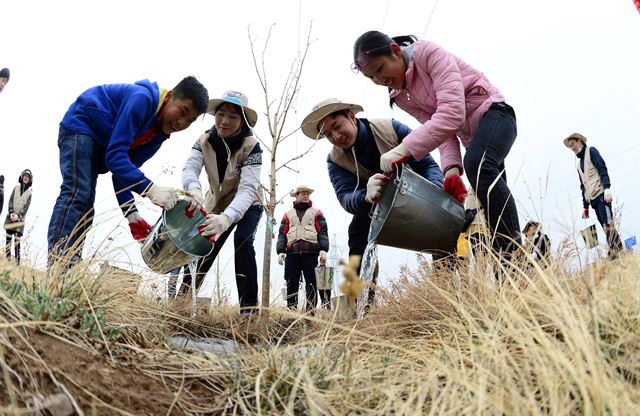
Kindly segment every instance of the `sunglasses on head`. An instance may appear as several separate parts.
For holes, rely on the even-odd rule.
[[[384,46],[379,47],[369,50],[361,52],[357,59],[352,63],[350,67],[353,72],[357,74],[367,65],[370,57],[379,55],[381,52],[385,52],[390,46],[385,44]]]

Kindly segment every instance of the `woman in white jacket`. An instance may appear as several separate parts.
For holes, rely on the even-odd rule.
[[[253,244],[257,227],[262,214],[263,208],[258,195],[262,158],[262,150],[251,129],[257,122],[257,113],[249,107],[246,95],[236,91],[227,91],[218,99],[210,99],[207,112],[215,116],[215,123],[213,127],[202,134],[194,144],[182,172],[182,186],[193,196],[192,210],[197,203],[204,208],[208,215],[200,230],[201,235],[215,238],[215,245],[212,253],[198,262],[196,278],[196,290],[199,288],[226,240],[234,229],[235,267],[236,281],[241,312],[251,314],[257,312],[258,294],[257,268],[255,250]],[[205,196],[199,176],[203,166],[210,184]],[[189,291],[191,280],[189,273],[185,273],[181,290],[183,294]]]

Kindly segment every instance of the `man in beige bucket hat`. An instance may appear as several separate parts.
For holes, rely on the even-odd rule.
[[[576,167],[579,176],[583,205],[582,219],[589,219],[589,206],[593,207],[598,220],[606,234],[609,248],[609,258],[616,259],[622,249],[622,243],[619,235],[616,230],[613,218],[611,185],[606,164],[596,147],[587,146],[587,138],[579,133],[573,133],[563,140],[564,145],[573,151],[577,158]]]
[[[289,193],[295,199],[292,209],[285,213],[280,225],[276,250],[278,254],[278,263],[285,266],[285,279],[287,287],[287,306],[291,309],[296,309],[298,302],[297,297],[301,272],[304,276],[306,296],[306,311],[313,311],[317,304],[317,290],[315,269],[318,264],[325,265],[329,248],[328,228],[325,217],[321,211],[313,206],[310,195],[314,190],[304,185],[300,185]]]
[[[368,242],[368,235],[371,222],[369,215],[372,206],[381,196],[388,179],[380,169],[380,159],[381,155],[398,145],[412,131],[409,127],[393,119],[375,119],[357,118],[355,114],[364,110],[359,104],[345,103],[336,98],[329,98],[318,103],[304,119],[301,126],[303,133],[312,139],[327,138],[333,146],[327,158],[328,173],[338,199],[344,210],[353,215],[348,231],[349,255],[363,255]],[[418,160],[409,157],[408,162],[413,171],[442,189],[443,177],[441,169],[430,155]],[[370,290],[370,303],[373,299],[373,290]],[[374,274],[374,283],[378,277]]]

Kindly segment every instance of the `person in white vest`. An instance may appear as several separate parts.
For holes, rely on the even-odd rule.
[[[354,114],[363,111],[363,107],[357,104],[345,103],[336,98],[329,98],[315,105],[303,121],[301,127],[304,134],[311,139],[318,140],[326,137],[333,146],[327,158],[327,164],[329,177],[337,197],[344,210],[353,215],[348,231],[349,256],[356,255],[363,255],[368,242],[368,235],[371,222],[370,212],[373,205],[381,195],[389,178],[381,172],[380,163],[381,155],[398,145],[412,131],[409,127],[393,119],[375,119],[357,118]],[[442,189],[444,180],[441,169],[432,157],[428,154],[419,161],[408,157],[408,163],[412,170]],[[369,290],[369,305],[374,301],[374,290]],[[372,283],[377,283],[378,268],[376,264]]]
[[[182,187],[192,196],[193,201],[189,208],[194,210],[199,204],[207,213],[206,219],[201,227],[200,234],[209,237],[214,236],[215,242],[213,251],[198,262],[196,278],[196,291],[200,286],[225,242],[235,228],[234,241],[235,274],[241,313],[246,314],[257,314],[258,296],[258,286],[256,256],[254,245],[255,234],[263,209],[258,193],[262,159],[262,150],[252,130],[257,121],[257,112],[248,106],[248,97],[239,91],[227,91],[218,99],[209,100],[207,113],[215,116],[215,123],[210,130],[205,131],[194,144],[182,170]],[[180,293],[185,294],[191,289],[191,274],[185,272]],[[209,182],[209,189],[204,193],[199,178],[203,166]]]
[[[5,249],[7,258],[11,258],[11,247],[13,242],[15,259],[16,263],[20,264],[20,240],[24,233],[25,219],[28,210],[30,206],[32,195],[32,183],[33,177],[32,173],[29,169],[25,169],[20,175],[18,179],[18,183],[14,188],[11,194],[8,205],[8,210],[4,225],[6,233],[6,244]]]
[[[577,155],[576,168],[578,172],[583,203],[582,219],[589,218],[589,206],[595,210],[596,216],[606,235],[609,248],[609,259],[616,259],[623,248],[621,240],[614,223],[612,208],[613,197],[610,189],[611,185],[607,168],[605,162],[597,149],[591,146],[587,146],[587,138],[580,133],[573,133],[564,139],[563,143]]]
[[[290,196],[295,198],[292,209],[285,213],[280,225],[276,250],[278,254],[278,263],[285,266],[285,279],[287,287],[287,305],[289,309],[297,309],[299,283],[301,274],[304,274],[306,297],[306,311],[313,311],[317,304],[317,289],[315,271],[317,264],[326,265],[327,254],[329,247],[328,227],[324,216],[320,209],[314,207],[310,197],[314,190],[306,186],[300,185],[290,192]]]

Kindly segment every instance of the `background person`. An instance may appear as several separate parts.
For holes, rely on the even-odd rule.
[[[525,237],[525,246],[530,254],[531,253],[532,258],[539,263],[548,264],[551,253],[551,243],[549,237],[543,232],[541,223],[534,221],[528,221],[522,231]]]
[[[573,133],[563,140],[564,145],[573,151],[577,158],[576,163],[576,169],[578,173],[583,204],[582,219],[589,219],[589,206],[595,210],[596,216],[606,235],[609,248],[609,259],[616,259],[623,248],[620,237],[615,227],[612,206],[613,197],[610,189],[611,185],[607,167],[603,158],[595,147],[587,146],[587,138],[579,133]]]
[[[32,173],[29,169],[25,169],[21,173],[18,179],[18,183],[14,188],[11,194],[8,205],[8,212],[4,223],[4,227],[6,234],[6,240],[5,253],[7,258],[11,258],[11,247],[13,242],[15,260],[17,264],[20,264],[21,254],[21,241],[24,231],[26,215],[31,203],[32,195],[32,187],[33,177]]]
[[[292,209],[285,213],[280,225],[276,249],[278,254],[278,263],[285,266],[285,279],[287,287],[287,305],[289,309],[297,309],[300,275],[304,274],[306,298],[306,311],[313,311],[317,305],[317,290],[315,269],[318,264],[326,266],[327,253],[329,249],[329,242],[327,222],[322,212],[313,206],[310,195],[314,190],[305,186],[299,186],[289,194],[295,198]]]

